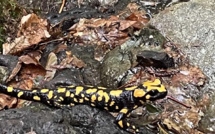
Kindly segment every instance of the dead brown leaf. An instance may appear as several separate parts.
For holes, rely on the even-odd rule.
[[[185,109],[175,108],[174,111],[170,112],[163,112],[162,115],[163,120],[163,124],[165,124],[169,130],[172,130],[176,132],[177,133],[190,133],[192,134],[201,133],[201,132],[195,129],[197,127],[202,115],[204,114],[197,108],[192,107],[194,108],[190,109]]]
[[[78,68],[82,68],[86,66],[86,65],[83,61],[79,59],[75,56],[73,54],[73,59],[71,63],[72,65],[78,67]]]
[[[32,52],[28,52],[28,54],[30,57],[34,57],[35,60],[39,61],[41,59],[41,55],[40,51],[30,51]]]
[[[177,86],[178,85],[181,83],[185,83],[186,84],[190,83],[197,86],[201,86],[204,85],[205,81],[206,81],[206,77],[203,73],[198,67],[194,66],[190,66],[192,65],[188,66],[182,66],[178,69],[181,70],[179,74],[178,72],[177,74],[173,76],[171,81],[173,85]]]
[[[8,108],[15,107],[17,104],[17,99],[4,94],[0,94],[0,110],[4,109],[6,107],[10,107]]]
[[[54,51],[54,53],[59,53],[61,51],[65,51],[67,49],[67,45],[63,44],[59,45]]]
[[[40,65],[39,61],[33,57],[32,57],[28,55],[24,55],[19,57],[19,61],[25,64],[29,64]]]
[[[67,57],[64,59],[62,61],[59,65],[60,68],[70,68],[76,66],[74,67],[82,68],[86,66],[86,64],[81,60],[76,57],[77,56],[71,55],[73,54],[69,51],[66,51]]]
[[[29,14],[25,16],[24,16],[21,21],[21,26],[16,38],[15,41],[10,44],[8,43],[3,44],[3,54],[15,54],[21,52],[26,49],[33,45],[37,44],[45,39],[49,38],[50,36],[48,30],[48,22],[45,20],[38,17],[37,15],[33,14]]]
[[[56,68],[53,68],[53,66],[57,65],[57,55],[56,57],[55,53],[51,52],[48,57],[48,58],[45,69],[48,70],[46,72],[45,79],[46,81],[50,81],[54,76],[56,72]]]
[[[89,20],[85,19],[81,19],[79,23],[78,23],[70,30],[75,31],[77,32],[73,34],[80,42],[81,39],[83,43],[84,42],[88,44],[103,44],[105,43],[110,45],[111,44],[115,44],[110,46],[117,46],[121,39],[124,39],[128,37],[127,33],[122,31],[126,29],[127,29],[137,22],[136,21],[122,20],[117,19],[119,18],[114,17],[111,18],[107,20],[103,19],[91,19]],[[101,42],[103,43],[98,43]]]
[[[18,62],[16,66],[12,71],[10,75],[6,81],[7,82],[11,81],[17,74],[20,70],[22,66],[21,62]]]
[[[40,66],[32,65],[34,64],[31,64],[27,65],[23,65],[18,76],[17,77],[16,75],[17,79],[9,83],[9,85],[15,87],[15,88],[19,88],[29,90],[31,90],[34,83],[33,84],[33,80],[39,76],[44,76],[45,74],[45,69],[44,69]],[[14,97],[8,97],[7,95],[1,94],[0,104],[1,108],[4,108],[6,105],[8,108],[17,107],[22,107],[22,104],[26,101],[22,100],[19,100],[17,103],[17,99]]]

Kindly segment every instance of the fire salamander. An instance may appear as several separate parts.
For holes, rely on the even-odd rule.
[[[44,89],[28,91],[22,89],[5,86],[0,84],[0,93],[2,93],[25,100],[36,101],[44,103],[50,106],[59,108],[70,107],[74,106],[77,104],[85,104],[102,109],[104,109],[110,112],[118,112],[116,119],[116,124],[123,129],[129,132],[134,133],[139,133],[139,130],[133,125],[127,122],[125,118],[128,117],[130,112],[140,106],[143,106],[145,102],[149,101],[153,101],[164,98],[167,94],[167,91],[164,86],[159,79],[155,79],[155,81],[147,81],[142,84],[138,86],[128,87],[118,90],[109,90],[104,87],[84,86],[73,86],[60,87],[56,89],[52,90],[48,89]]]

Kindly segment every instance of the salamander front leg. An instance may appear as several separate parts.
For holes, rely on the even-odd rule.
[[[129,109],[125,107],[126,108],[121,109],[119,113],[116,118],[116,122],[118,125],[118,126],[127,131],[131,133],[139,133],[139,129],[137,129],[133,124],[132,126],[129,122],[125,121],[127,120],[125,119],[132,110],[129,110]]]

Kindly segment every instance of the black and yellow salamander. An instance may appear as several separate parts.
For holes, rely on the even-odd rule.
[[[85,86],[73,86],[59,87],[53,90],[48,89],[44,89],[27,91],[22,89],[5,86],[0,84],[0,93],[2,93],[15,97],[26,100],[35,101],[41,102],[53,107],[61,108],[66,107],[71,107],[77,104],[84,104],[99,108],[104,109],[110,112],[119,112],[116,118],[116,122],[118,126],[127,131],[133,133],[139,133],[139,130],[133,125],[127,122],[125,118],[128,117],[130,112],[140,106],[143,106],[145,102],[149,101],[153,101],[164,98],[167,94],[167,91],[164,86],[158,78],[153,81],[147,81],[138,86],[128,87],[118,90],[110,90],[103,87]]]

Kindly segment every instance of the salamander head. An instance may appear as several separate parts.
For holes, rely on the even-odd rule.
[[[164,86],[165,85],[162,85],[160,80],[158,79],[153,80],[155,81],[147,81],[145,82],[141,85],[136,88],[133,93],[134,98],[139,99],[137,100],[148,101],[146,100],[154,101],[158,99],[166,98],[164,97],[167,95],[167,91]]]

